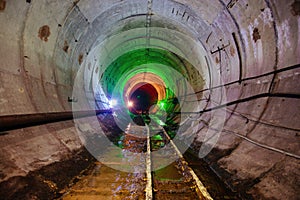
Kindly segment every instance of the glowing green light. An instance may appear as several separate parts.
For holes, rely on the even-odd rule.
[[[151,137],[153,138],[151,139],[156,140],[163,140],[162,136],[158,134]]]
[[[160,102],[160,106],[163,110],[164,109],[165,103],[164,102]]]
[[[179,80],[178,74],[183,78],[187,78],[187,69],[192,67],[191,66],[188,61],[183,58],[168,51],[160,49],[148,49],[144,48],[126,52],[121,56],[112,61],[106,69],[100,76],[100,82],[104,91],[107,95],[119,100],[118,102],[118,106],[123,105],[128,108],[133,106],[133,104],[128,102],[128,99],[124,99],[125,87],[130,79],[137,75],[142,74],[150,73],[155,75],[163,81],[165,89],[165,94],[164,99],[160,99],[157,103],[158,109],[155,114],[159,119],[164,119],[172,113],[180,111],[180,106],[178,106],[178,101],[174,101],[178,92],[177,89],[176,80]],[[139,94],[136,98],[143,98]],[[127,110],[128,114],[133,114],[128,110]],[[184,89],[184,84],[180,86]]]
[[[112,62],[107,68],[101,78],[101,82],[104,87],[104,89],[110,96],[116,87],[117,80],[122,80],[121,85],[118,89],[117,93],[122,97],[124,90],[124,88],[128,80],[138,74],[147,72],[152,73],[160,77],[164,81],[167,88],[174,84],[174,83],[170,76],[171,72],[166,69],[162,70],[162,65],[168,66],[175,70],[181,74],[185,75],[185,66],[182,66],[182,62],[183,58],[179,58],[179,57],[167,51],[159,49],[148,49],[140,49],[124,53],[124,54]],[[126,76],[124,79],[124,74]],[[123,102],[124,104],[127,102]]]
[[[159,120],[158,121],[159,125],[163,126],[166,125],[163,121]]]

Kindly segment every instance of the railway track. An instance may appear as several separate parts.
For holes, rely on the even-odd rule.
[[[147,169],[151,168],[156,165],[160,163],[160,159],[166,159],[157,157],[152,158],[153,152],[165,147],[168,152],[167,156],[174,156],[175,161],[162,170],[157,170],[152,172],[150,177],[146,176],[149,183],[146,185],[149,187],[151,183],[151,189],[149,188],[145,190],[151,194],[146,194],[147,200],[154,199],[162,200],[167,199],[195,199],[212,200],[212,198],[196,175],[194,171],[190,168],[180,152],[174,143],[166,132],[161,126],[157,125],[156,124],[154,128],[152,124],[152,127],[146,127],[148,133],[147,136],[147,153],[149,156],[150,161],[147,162]],[[151,138],[150,135],[154,135]],[[147,174],[149,173],[147,170]]]
[[[127,151],[138,153],[145,153],[145,158],[144,163],[139,163],[139,167],[146,167],[146,173],[127,173],[112,169],[106,166],[102,163],[96,163],[96,167],[86,177],[81,177],[79,181],[66,192],[61,199],[143,199],[150,200],[155,199],[159,200],[170,199],[198,199],[211,200],[211,197],[194,172],[188,165],[184,158],[163,128],[159,125],[143,126],[139,126],[130,124],[122,136],[118,139],[117,143],[122,143],[122,148],[119,153],[114,151],[110,156],[118,155],[122,152]],[[166,167],[164,165],[161,169],[155,170],[164,160],[163,154],[154,154],[158,151],[166,145],[167,145],[168,156],[174,156],[174,161]],[[112,165],[120,165],[116,162],[108,164]],[[136,137],[136,134],[142,137]]]

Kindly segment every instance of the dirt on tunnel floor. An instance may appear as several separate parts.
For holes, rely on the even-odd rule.
[[[79,151],[75,152],[69,157],[65,158],[65,160],[48,165],[43,167],[37,171],[29,172],[27,176],[19,176],[13,177],[5,181],[0,184],[0,200],[19,200],[48,199],[53,199],[57,198],[61,196],[64,188],[68,187],[70,183],[74,183],[79,180],[76,178],[80,175],[84,175],[88,170],[89,168],[93,167],[95,160],[87,151],[84,147]]]

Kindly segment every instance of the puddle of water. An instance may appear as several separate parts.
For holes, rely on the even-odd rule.
[[[181,180],[182,178],[182,174],[180,174],[180,173],[176,167],[176,163],[175,162],[165,167],[154,172],[154,175],[155,179],[162,181],[175,180]]]

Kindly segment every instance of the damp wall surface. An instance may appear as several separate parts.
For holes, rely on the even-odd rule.
[[[226,94],[226,99],[221,99],[222,113],[226,115],[225,123],[217,143],[212,152],[204,158],[226,183],[233,189],[249,194],[258,199],[295,199],[299,196],[300,154],[299,130],[300,108],[299,99],[300,91],[299,78],[300,72],[299,68],[300,58],[299,1],[291,0],[251,0],[227,1],[217,0],[155,0],[151,1],[141,0],[102,0],[58,1],[54,0],[24,1],[10,1],[0,0],[0,116],[71,111],[73,107],[68,99],[73,98],[73,85],[79,70],[82,66],[85,75],[81,82],[94,81],[94,88],[101,73],[106,57],[101,57],[103,41],[117,34],[138,28],[153,27],[176,30],[201,44],[204,50],[199,62],[204,72],[210,72],[209,83],[199,89],[204,97],[220,91]],[[24,175],[56,161],[63,160],[73,150],[78,150],[83,146],[77,137],[72,122],[61,122],[52,125],[19,130],[9,131],[1,135],[1,151],[0,180],[4,181],[13,176]],[[208,130],[206,124],[210,123],[210,110],[217,109],[215,102],[208,100],[201,120],[188,121],[191,130],[198,129],[193,148],[197,151],[205,139],[204,135]],[[188,52],[191,46],[173,40],[167,34],[157,35],[169,45],[179,46],[183,52]],[[193,72],[186,70],[191,83],[199,84],[192,77]],[[67,137],[74,143],[70,146],[66,143]],[[124,52],[132,47],[123,45]],[[121,40],[115,42],[116,46],[125,42]]]

